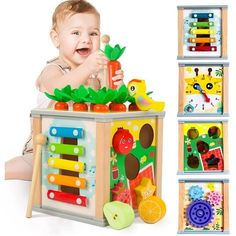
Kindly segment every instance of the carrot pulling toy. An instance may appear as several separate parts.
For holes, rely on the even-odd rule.
[[[45,94],[48,98],[52,100],[57,101],[54,106],[54,109],[57,110],[68,110],[69,108],[68,103],[71,99],[70,100],[70,95],[72,90],[70,85],[68,85],[61,89],[54,89],[54,95],[50,94],[46,92],[45,93]]]
[[[117,87],[112,80],[112,78],[116,75],[116,71],[121,69],[121,65],[119,61],[118,60],[124,52],[126,47],[121,48],[119,44],[117,44],[113,47],[110,46],[109,41],[108,41],[105,46],[104,52],[106,56],[109,60],[108,65],[107,64],[109,87],[114,89],[118,88]]]

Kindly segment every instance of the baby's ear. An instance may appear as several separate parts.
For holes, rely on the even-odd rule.
[[[54,30],[52,29],[50,32],[50,36],[53,43],[56,48],[60,48],[58,47],[60,46],[58,33]]]

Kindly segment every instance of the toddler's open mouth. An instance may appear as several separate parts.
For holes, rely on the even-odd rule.
[[[90,49],[88,48],[81,48],[76,50],[77,52],[78,53],[82,56],[88,56],[90,53]]]

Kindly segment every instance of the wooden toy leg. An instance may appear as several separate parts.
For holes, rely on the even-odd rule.
[[[47,141],[47,139],[44,135],[40,134],[39,133],[36,137],[36,148],[34,164],[33,171],[32,182],[29,197],[27,208],[26,216],[27,218],[31,218],[32,216],[32,210],[34,197],[36,184],[37,182],[37,178],[39,170],[40,165],[41,155],[42,145],[45,145]]]

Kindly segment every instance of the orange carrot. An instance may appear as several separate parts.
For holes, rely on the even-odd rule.
[[[73,111],[88,111],[88,105],[84,103],[74,103],[73,106]]]
[[[107,105],[103,104],[93,104],[93,111],[96,112],[103,112],[101,113],[109,112],[109,109]]]
[[[113,47],[109,46],[111,45],[107,43],[105,47],[104,52],[109,60],[107,67],[108,65],[108,75],[109,87],[113,89],[116,89],[117,87],[118,86],[113,84],[115,83],[112,81],[112,76],[113,78],[116,74],[115,73],[116,71],[121,69],[121,65],[119,61],[118,60],[121,56],[125,50],[125,47],[121,48],[119,44],[117,44]]]
[[[116,71],[121,69],[121,65],[119,61],[109,61],[107,65],[108,67],[108,75],[109,87],[113,89],[116,89],[117,87],[117,85],[115,85],[113,80],[111,79],[116,75]]]
[[[126,111],[126,107],[125,104],[119,103],[115,103],[113,102],[109,104],[109,108],[110,110],[116,112],[114,111],[119,112],[125,112]]]
[[[56,102],[54,106],[55,110],[68,110],[69,108],[68,104],[65,102]]]

